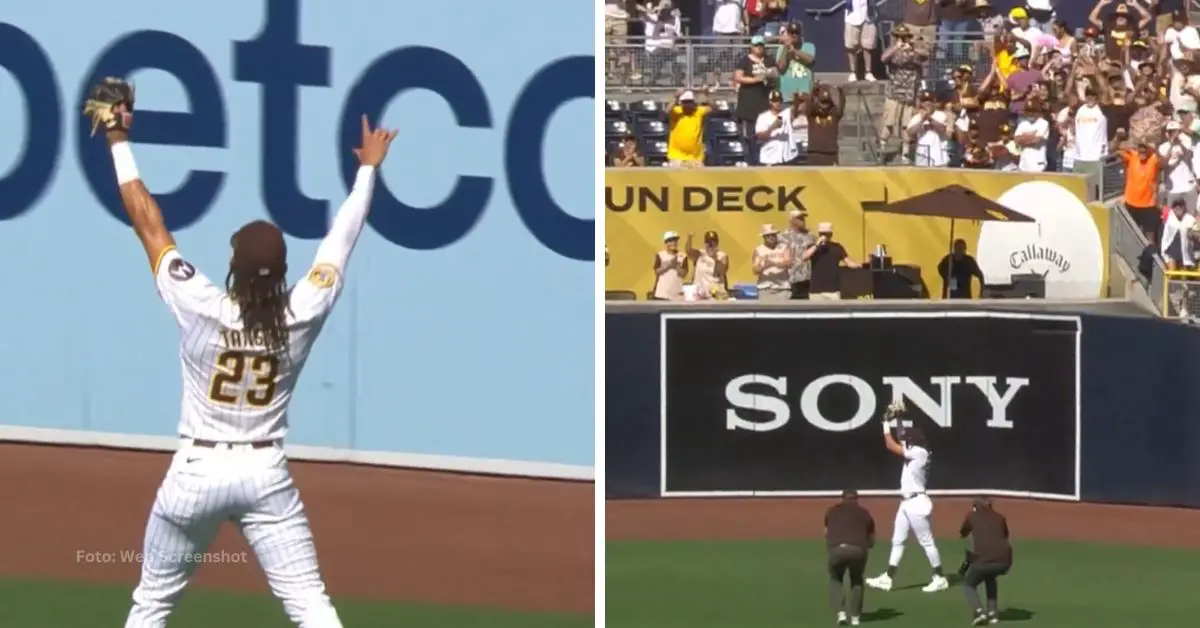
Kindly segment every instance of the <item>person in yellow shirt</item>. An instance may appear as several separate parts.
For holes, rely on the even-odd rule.
[[[694,91],[685,89],[680,91],[677,95],[675,104],[669,110],[669,128],[667,157],[670,165],[674,167],[696,167],[703,166],[705,157],[704,136],[704,123],[712,108],[706,103],[696,104]]]

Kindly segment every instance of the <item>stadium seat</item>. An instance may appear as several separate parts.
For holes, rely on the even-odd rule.
[[[625,108],[622,102],[614,100],[605,100],[605,115],[606,119],[620,119],[624,117]]]
[[[642,140],[665,138],[668,132],[668,128],[663,121],[655,119],[640,119],[635,124],[635,132]]]
[[[659,139],[651,139],[640,142],[640,147],[647,166],[658,166],[667,163],[667,141]]]
[[[733,118],[734,106],[730,101],[723,99],[713,100],[711,104],[712,110],[709,117],[716,118]]]
[[[726,139],[735,138],[739,135],[738,124],[729,118],[711,118],[706,121],[706,135],[711,138],[724,138]]]
[[[615,119],[606,119],[605,124],[605,134],[606,138],[619,138],[631,132],[631,128],[629,124],[623,120]]]
[[[666,115],[662,104],[653,100],[643,100],[629,103],[627,106],[629,113],[636,119],[665,119]]]
[[[722,140],[714,140],[714,160],[717,165],[726,166],[744,165],[747,161],[748,153],[745,143],[740,140]]]

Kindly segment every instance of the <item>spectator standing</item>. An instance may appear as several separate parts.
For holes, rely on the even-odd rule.
[[[816,58],[816,48],[813,43],[804,40],[802,24],[792,23],[787,26],[781,34],[780,44],[777,49],[775,60],[779,74],[778,89],[785,102],[791,102],[795,94],[811,94],[813,79],[813,69]]]
[[[631,74],[637,72],[633,66],[633,56],[624,48],[628,42],[629,14],[625,8],[626,0],[605,0],[604,16],[605,41],[607,50],[608,76],[618,77],[624,74]],[[633,76],[629,76],[627,80],[632,80]],[[624,80],[620,83],[628,82]]]
[[[663,236],[663,249],[656,253],[652,267],[655,274],[655,281],[651,296],[651,300],[682,300],[683,279],[688,271],[688,258],[678,249],[679,239],[679,234],[673,231],[666,231]]]
[[[937,0],[903,0],[904,4],[903,24],[908,30],[916,41],[928,46],[935,40],[938,22]]]
[[[858,503],[858,493],[851,488],[842,492],[842,500],[827,511],[824,517],[830,581],[830,601],[837,618],[838,625],[860,625],[863,603],[864,574],[870,548],[874,547],[875,535],[875,524],[869,512]],[[849,575],[850,592],[848,604],[845,595],[845,581]]]
[[[879,135],[881,152],[886,148],[886,143],[894,133],[899,133],[904,137],[902,125],[911,118],[915,111],[917,97],[923,71],[923,63],[928,57],[928,50],[914,45],[912,31],[902,23],[892,29],[893,44],[881,54],[881,60],[889,66],[890,80],[885,89],[885,102]],[[906,140],[901,154],[908,156],[910,145]]]
[[[1048,155],[1048,148],[1050,137],[1050,126],[1045,116],[1046,112],[1045,106],[1039,98],[1027,103],[1015,130],[1013,138],[1020,150],[1018,162],[1018,168],[1021,172],[1036,173],[1047,171]]]
[[[645,166],[645,161],[644,157],[639,150],[637,138],[631,134],[626,134],[623,138],[614,157],[612,159],[612,167],[641,167]]]
[[[759,115],[768,109],[770,88],[770,82],[778,73],[773,65],[768,69],[765,57],[765,38],[759,34],[751,38],[749,50],[736,67],[733,78],[737,88],[737,100],[735,113],[740,125],[742,138],[747,142],[752,159],[756,151],[754,127]]]
[[[1095,89],[1089,86],[1085,89],[1083,101],[1076,110],[1071,121],[1074,152],[1073,172],[1086,175],[1099,174],[1102,170],[1103,162],[1108,153],[1109,141],[1107,120]]]
[[[1140,33],[1144,32],[1153,17],[1146,9],[1135,2],[1131,4],[1140,16],[1136,23],[1129,3],[1123,2],[1117,4],[1111,13],[1104,15],[1104,10],[1113,4],[1113,0],[1099,0],[1089,15],[1089,21],[1104,34],[1104,45],[1107,58],[1111,61],[1119,63],[1123,62],[1125,53],[1124,48],[1140,37]]]
[[[728,254],[719,248],[719,235],[714,231],[707,231],[704,235],[704,247],[696,250],[693,245],[693,234],[689,233],[684,247],[694,267],[693,286],[695,295],[698,300],[716,299],[721,300],[728,298],[728,279],[727,274],[729,263]]]
[[[1189,0],[1145,0],[1147,7],[1155,17],[1155,34],[1162,38],[1174,25],[1177,13],[1184,13],[1186,19],[1186,5]]]
[[[916,143],[915,165],[925,167],[947,167],[949,163],[949,155],[947,143],[950,135],[951,122],[949,117],[939,106],[932,93],[924,91],[919,98],[917,111],[908,122],[906,130],[908,141]]]
[[[958,64],[965,63],[968,59],[968,51],[970,46],[967,40],[969,34],[973,34],[980,29],[975,19],[975,0],[939,0],[940,20],[938,24],[938,51],[947,56],[951,64]]]
[[[811,98],[808,99],[807,107],[808,141],[807,164],[817,166],[836,166],[839,162],[839,126],[845,111],[845,95],[843,86],[838,86],[837,91],[838,96],[835,102],[829,86],[818,83]]]
[[[669,133],[667,154],[669,165],[676,167],[696,167],[703,166],[705,157],[703,134],[704,123],[711,110],[707,102],[697,105],[693,90],[684,89],[677,94],[676,101],[668,112]]]
[[[1030,92],[1042,77],[1041,73],[1031,68],[1029,51],[1023,44],[1018,44],[1013,54],[1017,69],[1008,76],[1006,83],[1010,98],[1010,111],[1018,117],[1023,114]]]
[[[828,222],[818,224],[818,239],[803,254],[803,258],[811,262],[810,298],[814,300],[841,300],[840,281],[840,270],[843,265],[852,268],[858,268],[862,266],[850,257],[844,247],[833,239],[833,224]]]
[[[877,26],[878,12],[875,0],[844,0],[844,44],[847,55],[849,72],[848,81],[853,82],[858,80],[858,60],[861,54],[863,61],[864,79],[870,83],[877,80],[874,64],[873,54],[879,35]]]
[[[1166,124],[1166,139],[1159,147],[1158,152],[1160,158],[1165,161],[1165,165],[1168,199],[1168,204],[1173,206],[1176,201],[1183,201],[1188,211],[1194,212],[1197,208],[1197,180],[1192,166],[1193,160],[1193,143],[1187,135],[1183,134],[1180,122],[1172,120]]]
[[[1159,175],[1162,168],[1160,159],[1153,145],[1143,144],[1132,148],[1124,148],[1120,153],[1126,169],[1124,200],[1127,209],[1149,242],[1156,242],[1161,220],[1160,211],[1156,202]]]
[[[782,97],[779,91],[772,91],[769,96],[768,109],[759,115],[755,124],[755,138],[759,147],[758,164],[766,166],[794,165],[798,158],[797,144],[793,134],[793,127],[791,119],[792,110],[784,107]]]
[[[788,229],[781,235],[788,247],[792,262],[789,279],[791,288],[791,300],[807,300],[810,294],[811,261],[804,258],[804,252],[816,242],[816,238],[809,232],[806,222],[807,216],[802,210],[792,210],[789,214],[790,221]]]
[[[800,159],[805,160],[809,145],[808,122],[807,111],[809,96],[804,94],[796,93],[792,96],[791,109],[791,117],[793,129],[793,138],[795,139],[798,151],[801,155]]]
[[[746,0],[716,0],[716,6],[713,14],[712,33],[719,45],[738,45],[743,43],[748,32],[748,17],[746,9]]]
[[[989,0],[975,0],[973,16],[979,23],[984,36],[983,40],[978,43],[977,50],[985,53],[990,52],[997,37],[1003,33],[1007,25],[1004,17],[997,12]]]
[[[975,258],[967,253],[967,242],[962,239],[956,239],[953,244],[951,253],[942,258],[938,265],[938,272],[943,281],[941,294],[942,298],[959,299],[971,299],[973,294],[972,289],[972,279],[977,278],[982,285],[984,278],[983,274]]]
[[[779,231],[772,225],[763,225],[762,231],[763,243],[755,248],[752,255],[752,268],[758,276],[758,286],[759,300],[768,301],[782,301],[790,298],[789,278],[791,263],[790,253],[779,237]]]

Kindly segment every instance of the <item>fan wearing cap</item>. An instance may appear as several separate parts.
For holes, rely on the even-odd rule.
[[[823,83],[817,82],[812,97],[806,102],[806,112],[808,137],[807,164],[814,166],[836,166],[839,162],[839,127],[845,111],[846,99],[844,86],[831,87]]]
[[[697,299],[728,299],[728,276],[729,259],[726,252],[719,248],[719,237],[716,231],[704,232],[702,249],[695,249],[693,233],[689,233],[685,243],[685,249],[690,260],[694,267],[693,286]]]
[[[752,256],[752,269],[758,276],[757,286],[760,300],[769,301],[779,301],[788,300],[791,294],[789,281],[791,262],[791,255],[788,248],[779,237],[779,232],[773,225],[767,224],[762,227],[761,232],[763,243],[755,247]]]
[[[1023,44],[1017,44],[1012,56],[1018,68],[1006,79],[1006,85],[1010,98],[1010,111],[1019,116],[1024,112],[1027,100],[1032,89],[1042,77],[1041,73],[1031,68],[1030,61],[1030,50]]]
[[[260,219],[240,227],[231,239],[232,253],[223,288],[215,284],[183,257],[155,199],[140,177],[126,130],[106,132],[122,204],[147,255],[158,293],[178,325],[183,394],[179,424],[180,451],[157,493],[146,527],[141,580],[135,590],[126,626],[165,626],[196,565],[178,557],[205,552],[221,524],[230,521],[239,525],[292,623],[305,626],[342,627],[321,577],[309,523],[287,466],[283,445],[289,430],[288,408],[303,365],[342,288],[346,264],[367,219],[377,171],[396,133],[372,128],[364,114],[361,119],[361,145],[354,151],[360,163],[352,190],[334,218],[304,279],[289,290],[287,283],[287,248],[280,228]]]
[[[789,211],[789,226],[780,236],[788,247],[792,261],[789,279],[791,290],[791,299],[796,300],[808,299],[810,294],[811,262],[803,257],[803,253],[816,242],[816,238],[809,230],[807,226],[807,213],[799,208]]]
[[[910,119],[906,131],[909,142],[915,142],[916,146],[914,164],[921,167],[947,167],[949,163],[949,153],[947,143],[950,136],[950,120],[948,115],[942,110],[931,92],[925,91],[919,96],[917,113]]]
[[[674,231],[666,231],[663,235],[663,248],[655,254],[652,265],[652,269],[655,275],[655,282],[650,295],[650,300],[681,300],[683,296],[683,280],[688,272],[688,257],[679,250],[679,234]]]
[[[751,38],[749,50],[741,59],[734,70],[733,79],[737,87],[737,102],[735,108],[735,116],[739,122],[743,137],[751,146],[755,146],[755,137],[754,128],[759,115],[768,109],[770,92],[779,72],[773,64],[768,65],[765,53],[765,38],[759,34]],[[750,151],[753,160],[755,152]]]
[[[775,61],[779,72],[778,89],[785,102],[791,102],[795,94],[808,94],[812,91],[813,77],[813,68],[816,57],[816,48],[813,43],[804,39],[802,24],[793,22],[788,24],[780,34],[780,43],[776,50]]]
[[[1114,4],[1114,0],[1099,0],[1089,15],[1088,20],[1105,35],[1105,54],[1111,61],[1122,62],[1125,55],[1124,49],[1145,32],[1153,17],[1146,8],[1136,1],[1115,3],[1113,10],[1106,14],[1105,10]],[[1134,21],[1133,11],[1138,12],[1138,21]]]
[[[676,101],[668,112],[668,120],[669,128],[667,154],[669,164],[676,167],[691,167],[703,165],[705,154],[703,132],[705,119],[712,111],[707,101],[709,92],[705,91],[705,103],[697,104],[694,90],[684,89],[677,92]]]
[[[1015,7],[1009,13],[1008,18],[1011,25],[1010,32],[1018,39],[1023,41],[1027,46],[1033,46],[1033,40],[1042,32],[1036,27],[1031,25],[1028,13],[1024,7]]]
[[[1166,178],[1169,204],[1181,199],[1189,210],[1195,211],[1197,207],[1197,199],[1196,176],[1192,169],[1193,157],[1193,141],[1182,130],[1182,126],[1179,121],[1173,120],[1166,123],[1166,139],[1158,148],[1159,155],[1165,162]]]
[[[811,291],[810,298],[814,300],[841,300],[840,281],[840,267],[845,266],[851,268],[860,268],[861,264],[850,257],[843,245],[833,239],[833,224],[828,222],[818,224],[818,239],[803,254],[803,258],[811,262]]]
[[[924,63],[929,59],[928,50],[914,45],[912,33],[907,26],[901,24],[892,29],[893,44],[881,54],[881,61],[888,66],[890,80],[884,90],[885,100],[879,132],[880,149],[886,148],[886,144],[893,134],[899,134],[905,141],[901,155],[908,155],[911,147],[904,132],[905,125],[915,113],[918,93],[924,70]]]
[[[1048,162],[1048,148],[1050,133],[1050,125],[1046,117],[1046,108],[1042,100],[1038,99],[1028,101],[1013,133],[1013,140],[1020,149],[1018,168],[1021,172],[1037,173],[1046,171]]]
[[[755,136],[759,150],[758,163],[764,166],[794,165],[799,156],[791,118],[792,110],[784,106],[781,93],[773,90],[769,96],[769,108],[758,116],[755,125]]]

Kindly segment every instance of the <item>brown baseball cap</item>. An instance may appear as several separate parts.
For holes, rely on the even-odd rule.
[[[260,219],[246,224],[236,232],[231,239],[233,254],[231,268],[237,271],[251,272],[261,276],[283,276],[287,269],[286,259],[287,255],[286,243],[280,229],[272,223]]]

